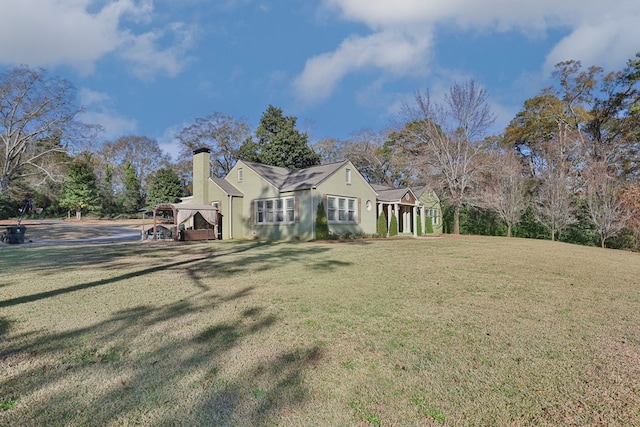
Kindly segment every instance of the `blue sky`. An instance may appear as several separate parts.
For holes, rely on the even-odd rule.
[[[401,106],[412,101],[415,91],[428,89],[437,100],[453,83],[472,79],[485,88],[497,118],[495,131],[500,132],[526,100],[550,84],[549,75],[556,62],[573,59],[612,70],[621,69],[640,49],[640,3],[636,0],[535,0],[306,0],[0,0],[4,24],[0,28],[0,66],[4,70],[20,64],[46,68],[50,74],[66,77],[77,87],[80,103],[88,109],[81,119],[104,126],[104,140],[126,135],[142,135],[157,139],[164,150],[175,155],[174,133],[196,119],[217,112],[243,119],[255,127],[269,104],[282,108],[285,114],[298,117],[298,126],[313,139],[344,138],[363,129],[383,130],[396,120]]]

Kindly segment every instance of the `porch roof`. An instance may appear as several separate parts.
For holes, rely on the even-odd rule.
[[[412,194],[411,200],[414,201],[418,199],[413,192],[409,187],[400,188],[396,188],[388,187],[380,185],[373,185],[374,190],[378,193],[378,202],[391,203],[412,204],[412,205],[416,203],[409,203],[403,202],[403,197],[408,193]]]

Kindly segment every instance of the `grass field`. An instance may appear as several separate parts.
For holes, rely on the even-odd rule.
[[[319,243],[218,242],[198,243],[137,242],[105,245],[46,246],[0,245],[0,426],[229,426],[330,426],[595,425],[640,426],[640,254],[532,240],[449,236],[442,238]]]

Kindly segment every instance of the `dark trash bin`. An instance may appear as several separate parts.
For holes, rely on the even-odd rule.
[[[6,228],[6,239],[7,243],[12,244],[23,244],[25,240],[25,236],[26,226],[10,226]]]

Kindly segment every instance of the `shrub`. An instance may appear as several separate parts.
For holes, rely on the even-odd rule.
[[[422,228],[422,217],[420,216],[417,217],[416,231],[416,235],[419,236],[423,235]]]
[[[387,220],[384,212],[381,212],[378,218],[377,224],[377,228],[376,230],[378,237],[381,237],[386,238],[387,236]]]
[[[398,221],[394,212],[392,212],[389,228],[389,236],[393,237],[398,235]]]
[[[426,216],[425,219],[425,234],[433,234],[434,232],[433,228],[432,219],[430,216]]]
[[[15,202],[5,195],[0,195],[0,219],[8,219],[15,216],[17,211],[17,206]]]
[[[328,222],[324,205],[322,200],[318,205],[317,209],[316,218],[316,225],[315,236],[316,240],[327,240],[329,237],[329,233]]]

